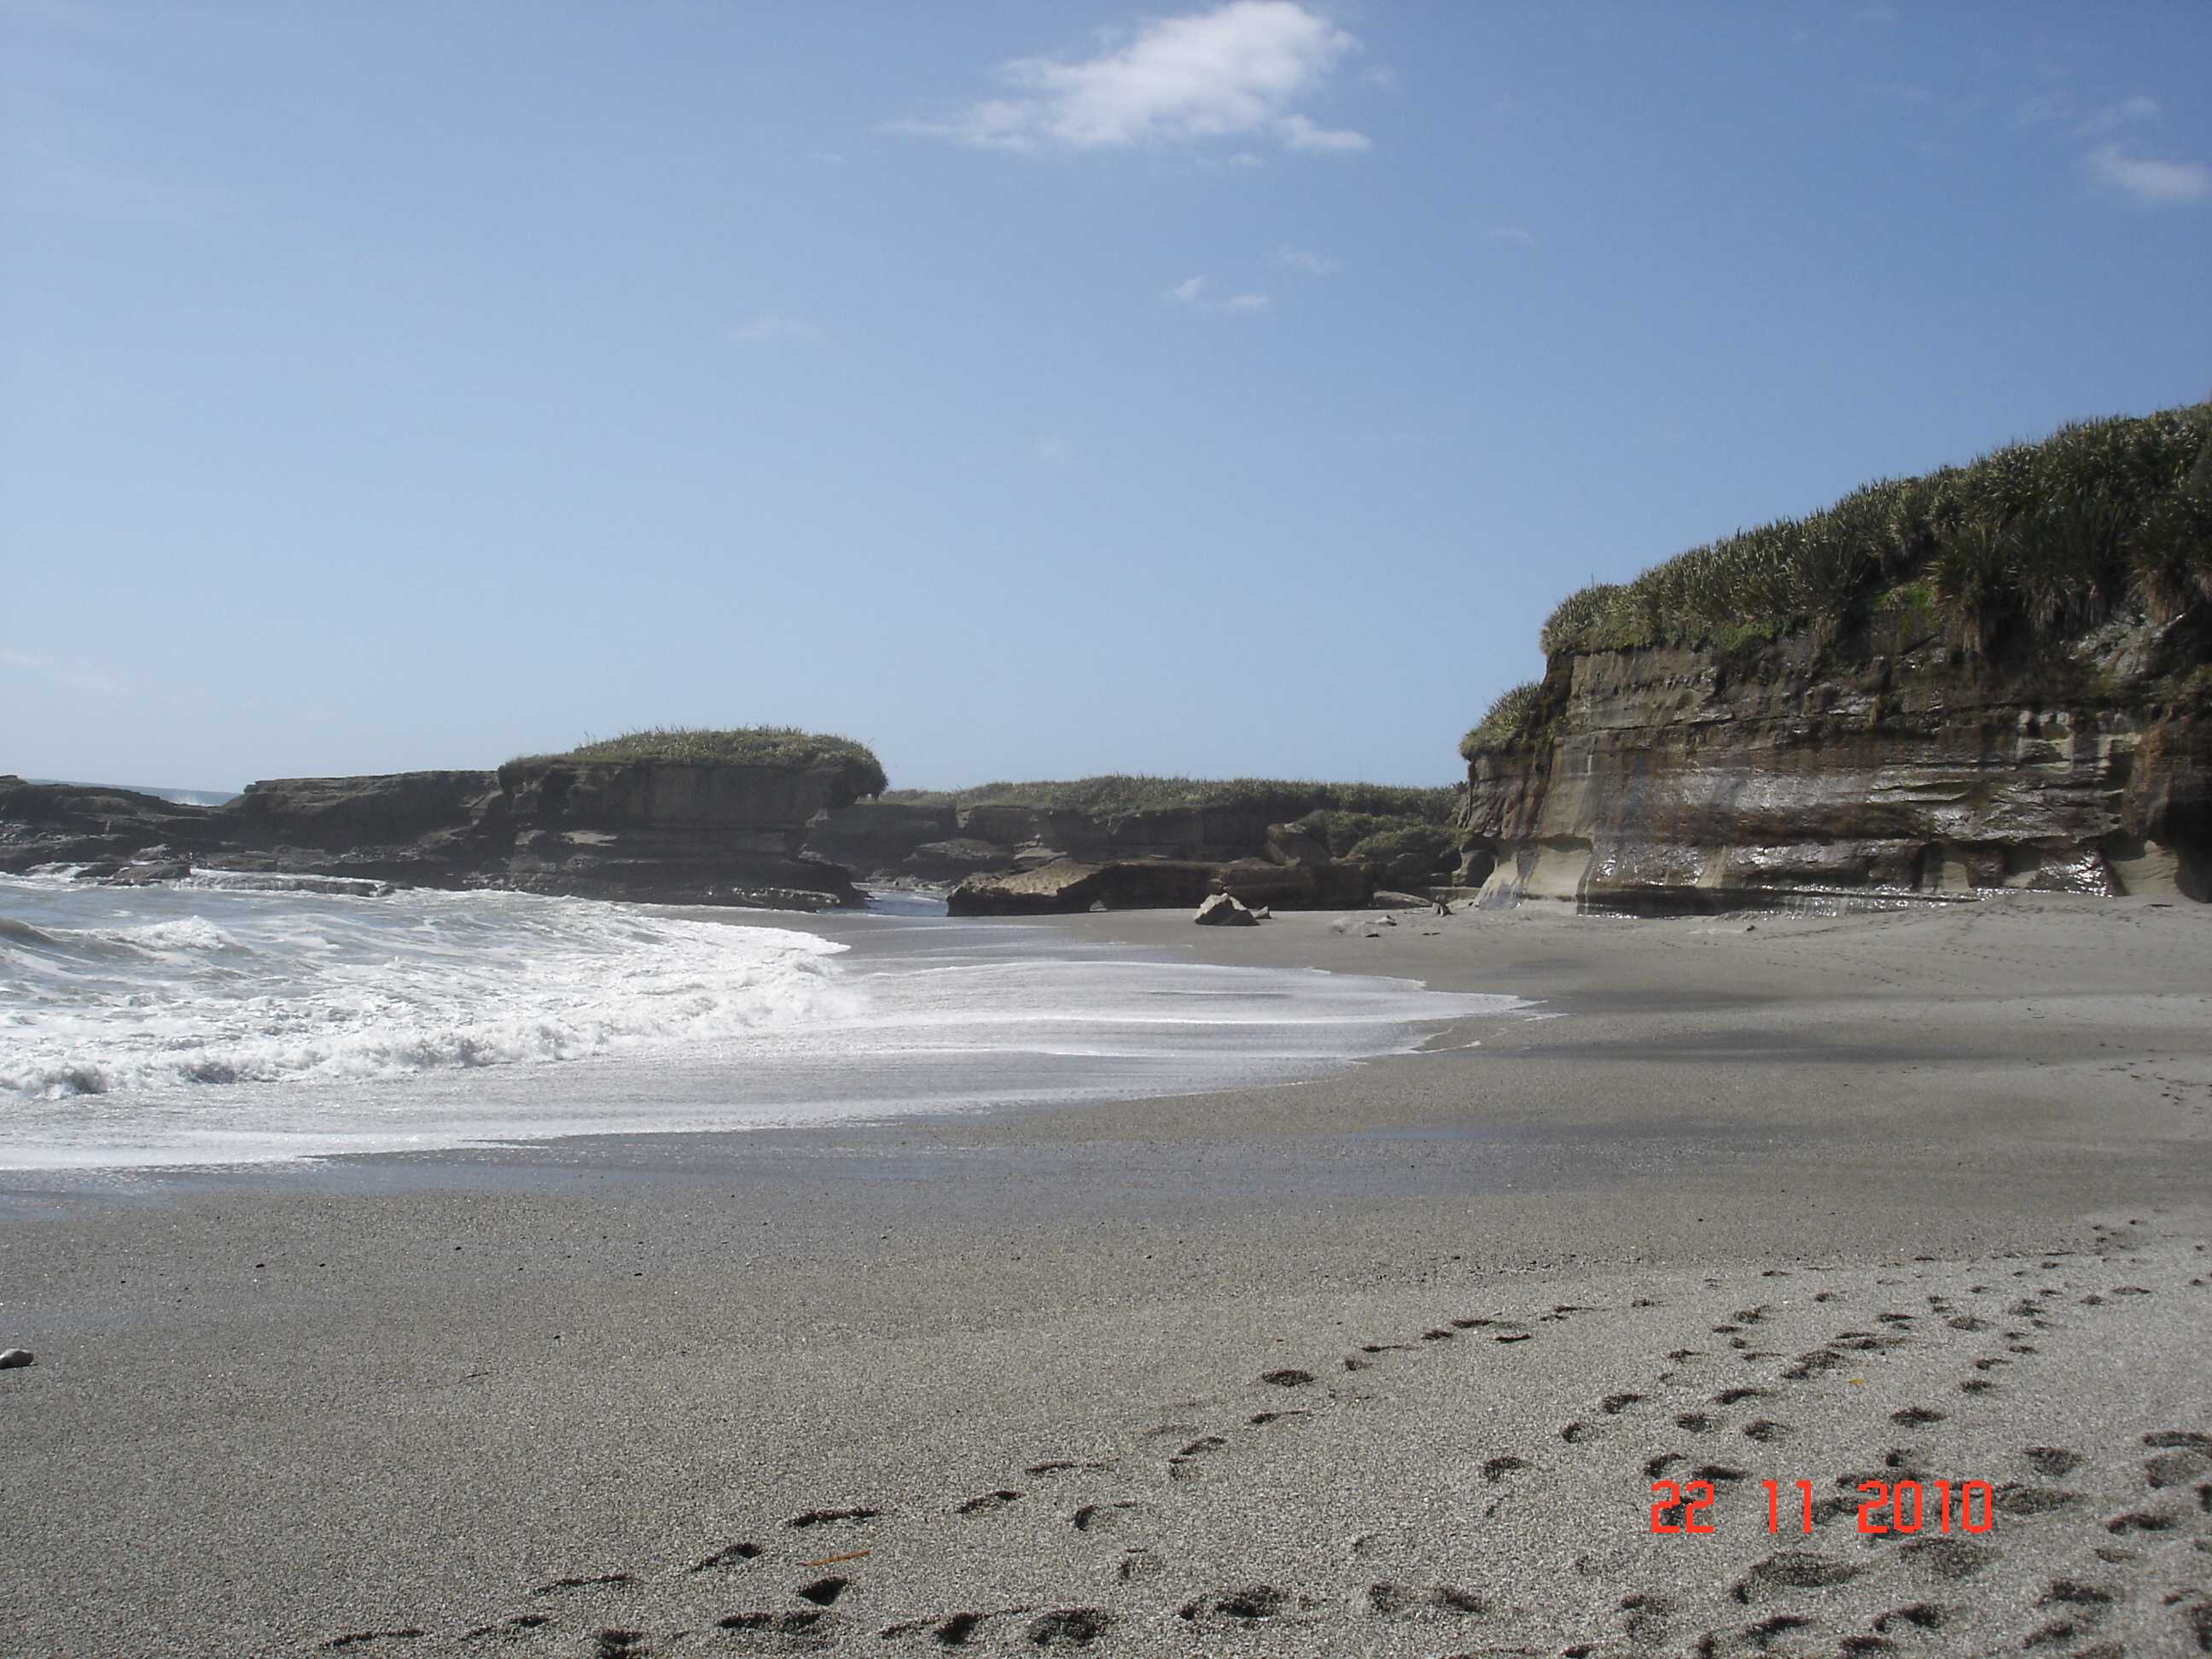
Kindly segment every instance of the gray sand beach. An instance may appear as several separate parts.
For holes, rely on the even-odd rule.
[[[1255,930],[1199,931],[1180,913],[1074,916],[1054,927],[1234,963],[1309,964],[1533,999],[1536,1010],[1440,1028],[1427,1049],[1263,1091],[747,1134],[643,1137],[102,1184],[11,1179],[0,1206],[0,1339],[39,1358],[0,1376],[0,1650],[11,1654],[2183,1654],[2212,1647],[2212,921],[2201,907],[2011,896],[1883,914],[1626,921],[1531,915],[1285,916]],[[1928,1504],[1917,1533],[1857,1529],[1863,1481],[1917,1486]],[[1711,1532],[1655,1533],[1653,1482],[1707,1483]]]

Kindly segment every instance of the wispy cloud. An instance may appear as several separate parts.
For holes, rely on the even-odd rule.
[[[1024,58],[1006,63],[997,73],[1008,94],[975,102],[942,119],[900,122],[892,130],[1018,152],[1158,147],[1228,138],[1271,137],[1288,149],[1310,153],[1352,153],[1370,147],[1363,133],[1322,126],[1295,106],[1317,92],[1342,58],[1358,48],[1354,37],[1299,0],[1232,0],[1211,10],[1149,21],[1125,41],[1085,58]]]
[[[1208,279],[1202,275],[1191,277],[1169,289],[1163,296],[1164,300],[1191,309],[1235,313],[1267,310],[1272,304],[1270,295],[1261,292],[1247,292],[1233,295],[1217,301],[1207,296]]]
[[[1279,264],[1304,271],[1316,277],[1330,276],[1340,269],[1339,261],[1314,251],[1284,246],[1278,249],[1274,258]]]
[[[741,345],[778,345],[818,346],[827,343],[827,332],[818,325],[805,318],[777,313],[763,313],[726,331],[726,337],[731,343]]]
[[[2023,127],[2063,126],[2079,137],[2097,137],[2132,123],[2154,120],[2163,113],[2162,106],[2150,95],[2136,94],[2100,105],[2086,106],[2080,96],[2063,86],[2047,86],[2023,99],[2015,107],[2015,121]]]
[[[1065,467],[1073,465],[1076,458],[1075,447],[1062,435],[1055,433],[1047,434],[1038,439],[1034,447],[1035,455],[1038,460],[1048,465],[1057,467]]]
[[[2154,119],[2162,113],[2161,106],[2156,100],[2144,95],[2137,95],[2089,111],[2075,126],[2076,136],[2089,137],[2110,131],[2130,122]]]
[[[1498,225],[1490,228],[1486,234],[1491,239],[1528,246],[1537,246],[1538,239],[1533,233],[1523,228],[1511,225]]]
[[[1357,153],[1371,148],[1371,140],[1356,131],[1325,129],[1302,114],[1292,113],[1282,117],[1276,130],[1283,143],[1291,149],[1319,153]]]
[[[2202,163],[2128,155],[2118,143],[2107,143],[2093,149],[2084,161],[2092,179],[2100,186],[2143,205],[2169,205],[2193,204],[2212,199],[2212,168]]]
[[[64,661],[46,654],[0,647],[0,668],[12,669],[66,691],[106,696],[120,696],[130,690],[128,682],[82,660]]]

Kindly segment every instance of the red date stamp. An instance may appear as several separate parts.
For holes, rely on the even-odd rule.
[[[1902,1480],[1893,1482],[1871,1480],[1859,1483],[1856,1529],[1861,1534],[1951,1533],[1985,1534],[1994,1527],[1994,1488],[1988,1481]],[[1661,1479],[1651,1485],[1650,1531],[1668,1534],[1711,1534],[1717,1530],[1709,1514],[1719,1497],[1713,1483],[1699,1479],[1684,1483]],[[1766,1496],[1766,1524],[1770,1534],[1797,1529],[1809,1535],[1816,1521],[1813,1482],[1802,1480],[1786,1485],[1769,1479],[1761,1483]]]

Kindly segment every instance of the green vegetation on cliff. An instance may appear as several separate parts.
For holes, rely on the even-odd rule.
[[[2006,446],[1964,466],[1868,484],[1820,513],[1750,529],[1675,556],[1624,584],[1595,584],[1565,599],[1543,627],[1546,654],[1625,649],[1669,642],[1735,646],[1806,629],[1832,638],[1875,607],[1935,606],[1965,647],[1987,653],[2010,635],[2057,640],[2094,626],[2126,602],[2165,622],[2212,604],[2212,402],[2136,416],[2075,422],[2041,441]],[[1468,737],[1464,747],[1490,747],[1490,727],[1510,739],[1524,712],[1505,705],[1527,690],[1516,687]]]
[[[1510,688],[1495,700],[1481,720],[1463,737],[1459,749],[1463,757],[1471,758],[1476,752],[1518,747],[1531,736],[1533,723],[1540,707],[1541,683],[1529,681]]]
[[[630,732],[611,738],[590,739],[563,753],[520,757],[508,764],[521,765],[556,762],[603,763],[659,763],[673,764],[763,766],[807,770],[836,769],[854,796],[882,794],[888,779],[876,755],[865,745],[842,737],[812,733],[789,727],[759,726],[741,728],[655,727]]]
[[[1146,811],[1215,806],[1263,811],[1273,821],[1291,821],[1317,811],[1346,812],[1442,824],[1449,822],[1455,793],[1452,787],[1419,787],[1244,778],[1213,780],[1125,775],[1106,775],[1073,781],[988,783],[954,791],[896,790],[884,793],[887,801],[965,806],[990,804],[1018,805],[1042,810],[1073,811],[1106,822]]]

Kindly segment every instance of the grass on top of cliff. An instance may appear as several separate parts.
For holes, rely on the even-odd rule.
[[[1318,811],[1358,813],[1442,824],[1449,821],[1455,792],[1452,786],[1428,787],[1248,778],[1211,780],[1138,775],[1106,775],[1071,781],[997,781],[953,791],[899,790],[885,792],[884,800],[918,804],[1015,805],[1109,820],[1145,811],[1216,806],[1264,811],[1272,821],[1289,821]]]
[[[757,726],[737,728],[653,727],[603,739],[589,738],[568,752],[518,757],[508,764],[529,764],[557,761],[763,766],[807,770],[836,769],[855,796],[881,794],[888,779],[876,755],[866,745],[840,736],[819,734],[788,727]]]
[[[2008,635],[2048,642],[2076,636],[2128,603],[2162,623],[2212,609],[2212,402],[2149,414],[2075,422],[2038,441],[2017,443],[1917,477],[1877,481],[1809,515],[1747,529],[1654,566],[1627,583],[1591,585],[1563,599],[1541,629],[1545,653],[1621,650],[1666,643],[1737,645],[1809,629],[1833,639],[1875,608],[1923,598],[1969,648],[1986,655]],[[1468,739],[1478,747],[1515,734],[1516,709],[1499,708]]]

